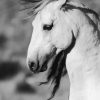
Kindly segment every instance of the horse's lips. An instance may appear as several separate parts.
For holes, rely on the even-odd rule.
[[[47,65],[49,61],[49,59],[47,59],[47,61],[46,59],[40,68],[39,72],[43,72],[47,70]]]
[[[43,66],[42,67],[40,70],[40,72],[43,72],[47,70],[47,64]]]
[[[38,61],[37,67],[33,67],[35,66],[31,67],[31,71],[34,73],[36,73],[43,72],[47,70],[47,65],[48,61],[46,61],[43,63],[44,64],[40,66]]]

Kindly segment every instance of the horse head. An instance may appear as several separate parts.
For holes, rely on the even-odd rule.
[[[33,31],[32,36],[28,50],[28,55],[27,59],[30,69],[34,72],[38,72],[45,71],[47,69],[47,65],[48,61],[56,55],[63,50],[64,50],[70,46],[72,42],[73,36],[72,25],[71,27],[70,21],[66,20],[66,17],[64,13],[61,8],[62,6],[65,2],[61,2],[65,0],[58,0],[60,1],[55,1],[50,3],[39,12],[38,13],[35,18],[33,22],[32,21]]]

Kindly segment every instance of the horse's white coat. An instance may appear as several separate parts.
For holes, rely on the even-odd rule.
[[[49,4],[38,14],[33,22],[34,29],[32,38],[28,51],[28,60],[30,59],[36,62],[37,59],[40,60],[41,65],[43,62],[43,57],[45,57],[45,55],[51,53],[53,46],[56,46],[58,50],[59,51],[68,47],[71,43],[72,39],[72,35],[71,30],[73,30],[74,35],[76,39],[76,42],[74,47],[71,51],[67,56],[66,62],[66,66],[70,80],[70,93],[69,100],[100,100],[100,28],[100,20],[99,20],[92,14],[86,14],[81,11],[77,9],[71,10],[65,12],[59,11],[58,7],[57,6],[59,3],[54,2]],[[54,21],[54,27],[49,33],[48,31],[46,32],[41,29],[43,28],[41,28],[43,24],[50,24],[53,19]],[[76,6],[85,7],[80,4],[76,3],[70,3],[73,4]]]

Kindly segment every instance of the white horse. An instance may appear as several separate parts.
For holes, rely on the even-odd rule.
[[[39,4],[36,8],[36,15],[34,20],[32,23],[33,27],[33,31],[31,41],[28,50],[27,61],[31,70],[35,73],[37,73],[46,71],[48,62],[52,59],[53,60],[54,60],[56,55],[58,55],[63,51],[64,56],[66,64],[66,67],[70,81],[70,91],[69,100],[100,100],[100,23],[99,16],[92,10],[79,3],[63,0],[39,0],[43,2]]]

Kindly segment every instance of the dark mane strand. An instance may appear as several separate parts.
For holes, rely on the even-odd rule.
[[[62,57],[63,51],[59,53],[56,57],[54,61],[52,66],[49,71],[48,74],[47,80],[51,80],[54,76],[55,78],[58,73],[57,70],[60,68],[58,67],[61,61],[62,61]]]
[[[39,11],[36,10],[42,5],[42,1],[44,0],[20,0],[20,4],[24,7],[20,10],[23,11],[27,11],[27,14],[30,15],[37,15],[35,14]]]
[[[54,97],[56,93],[59,88],[61,80],[61,79],[63,75],[63,71],[65,71],[63,69],[67,67],[66,66],[65,64],[66,56],[62,50],[61,54],[62,54],[59,61],[57,67],[58,65],[58,71],[57,71],[55,76],[53,78],[52,83],[54,83],[54,90],[53,88],[52,94],[50,98],[47,100],[50,100]],[[65,76],[67,74],[67,71],[66,69],[65,69],[66,73],[66,74],[64,74]],[[54,65],[53,67],[55,67]]]
[[[53,82],[50,84],[54,84],[54,87],[50,97],[48,100],[51,100],[55,95],[58,89],[59,89],[61,78],[67,74],[66,65],[65,64],[66,56],[65,51],[61,51],[55,58],[51,67],[49,70],[47,78],[47,81],[45,82],[40,83],[40,85],[46,84],[50,82],[51,81]]]
[[[65,12],[69,10],[77,9],[82,11],[83,12],[87,14],[91,14],[95,15],[96,18],[99,19],[99,16],[95,11],[88,8],[77,6],[70,4],[66,2],[66,3],[62,5],[63,12],[64,10]]]

